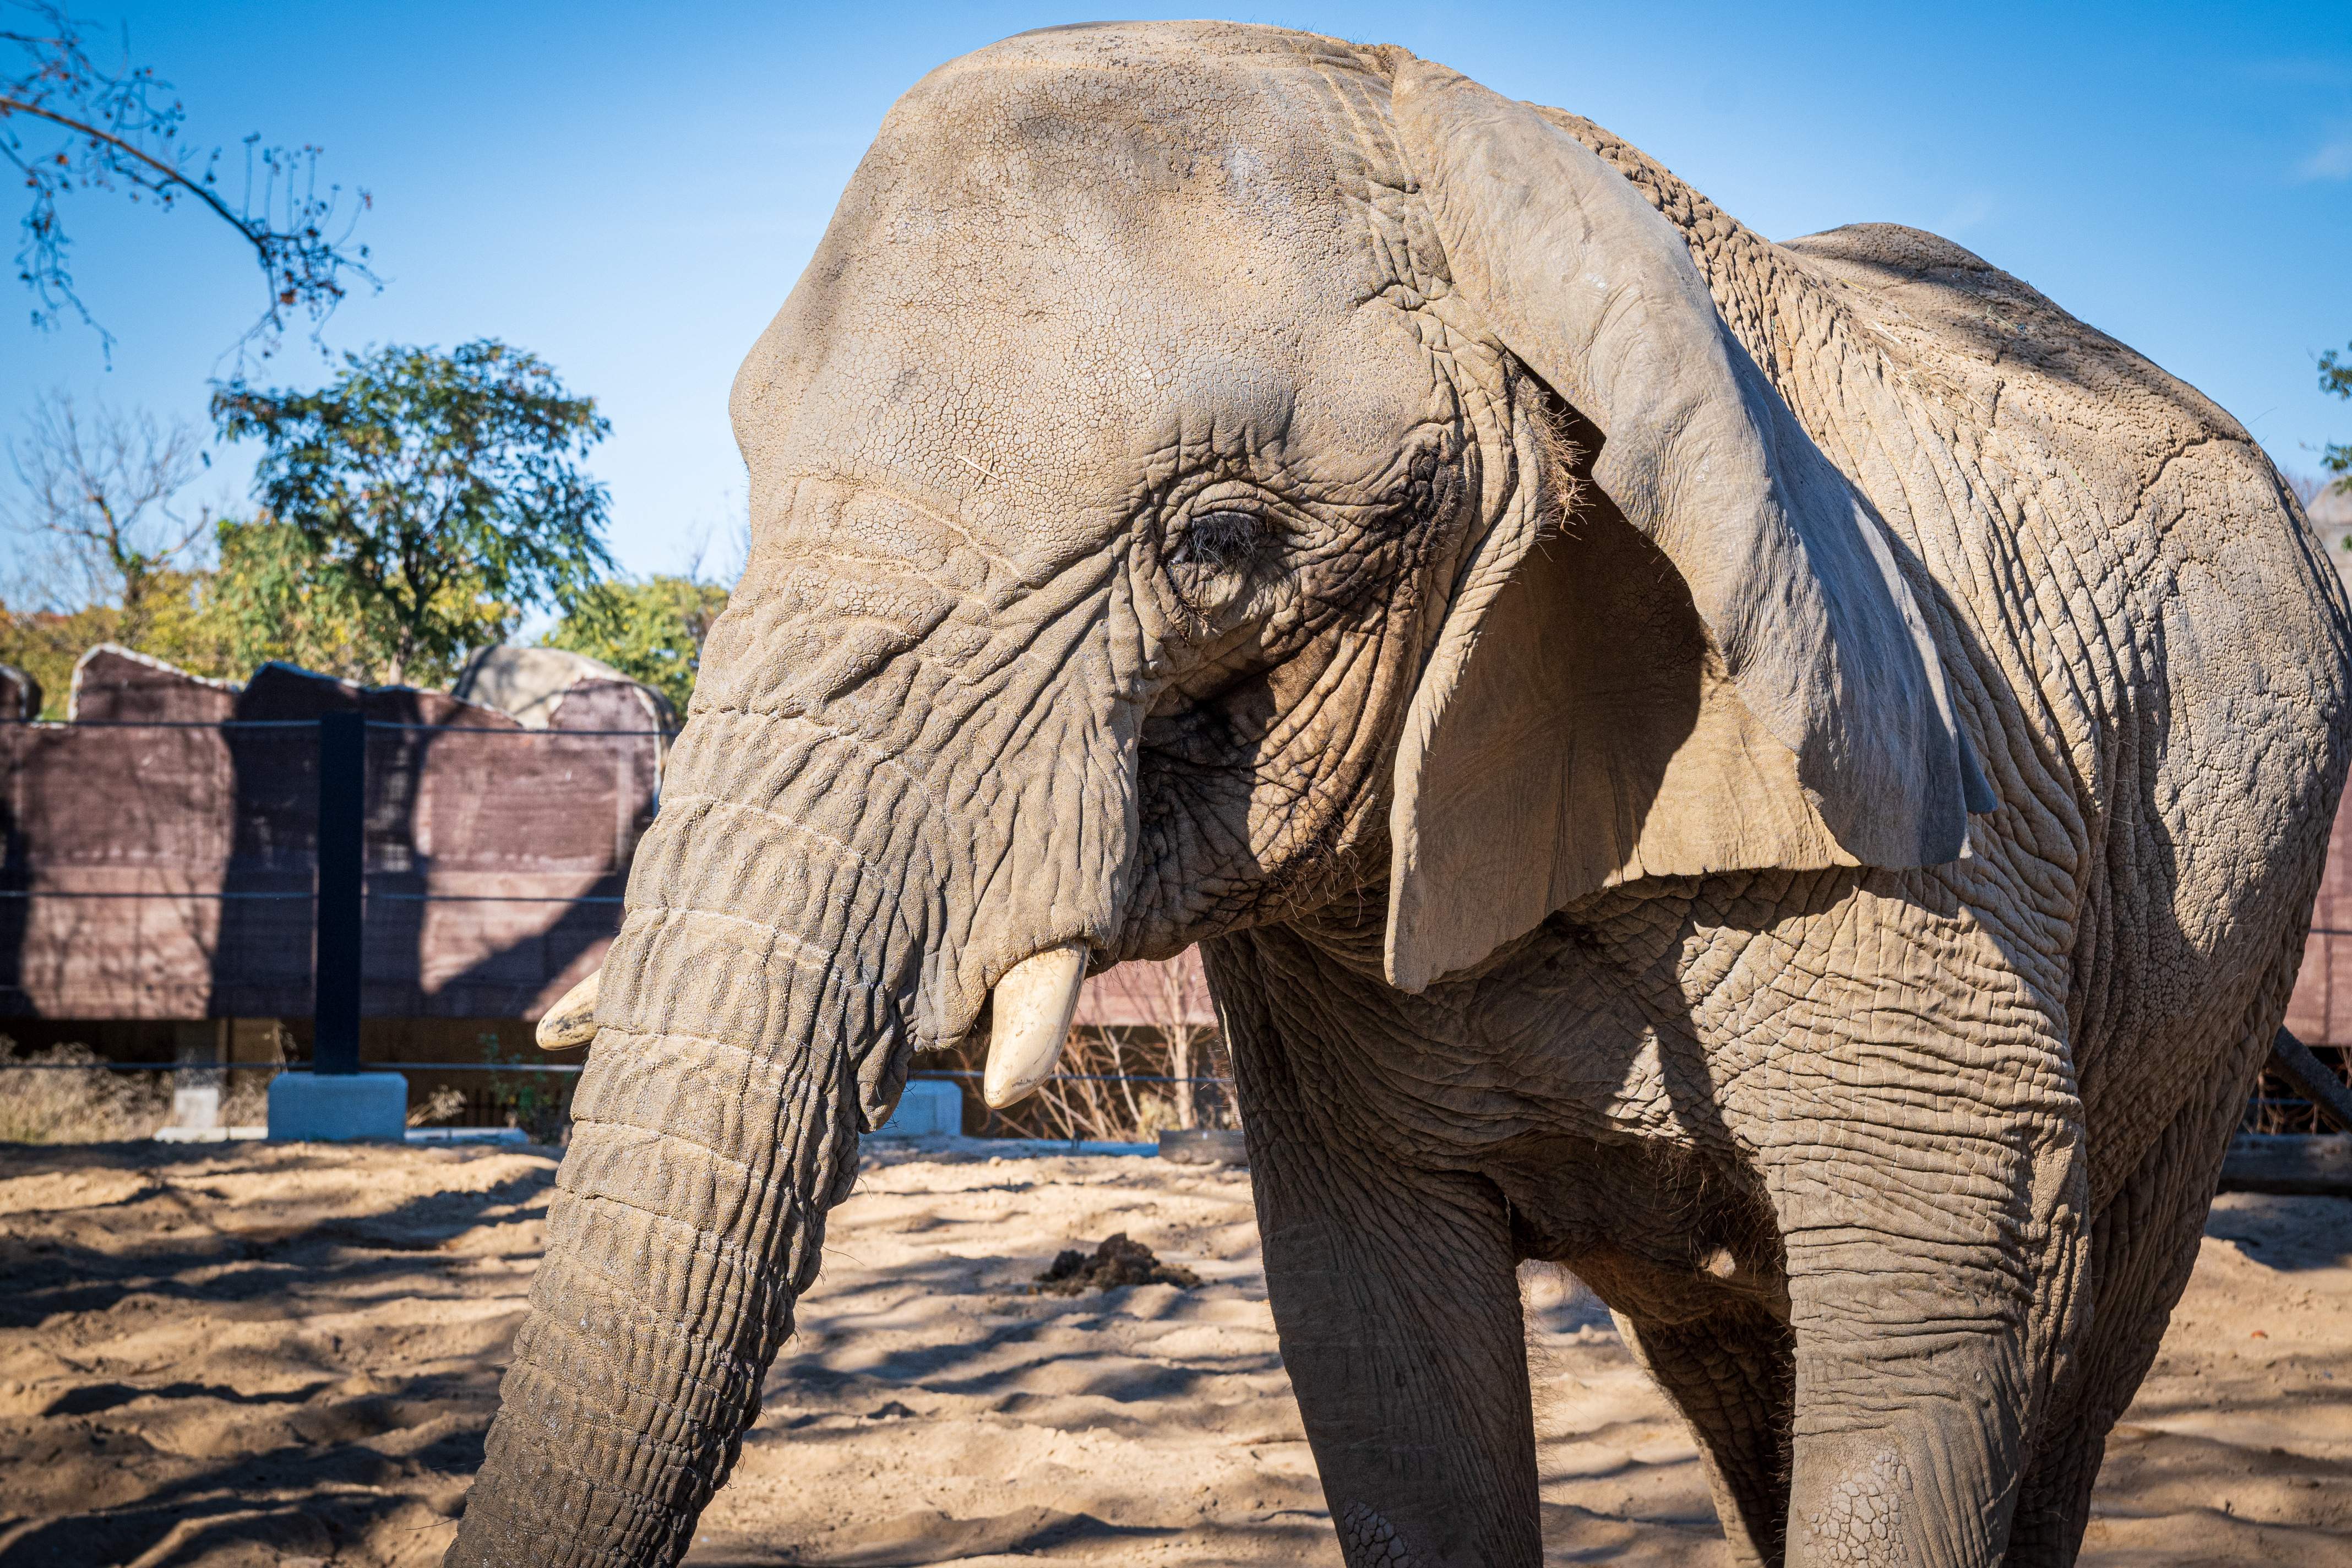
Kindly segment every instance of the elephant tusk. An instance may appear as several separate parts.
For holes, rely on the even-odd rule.
[[[1076,942],[1041,951],[1017,964],[1002,978],[993,991],[993,1017],[982,1094],[989,1108],[1002,1110],[1027,1097],[1053,1073],[1068,1032],[1085,973],[1088,949]]]
[[[537,1023],[534,1041],[543,1050],[562,1050],[590,1044],[597,1033],[595,1015],[601,973],[599,969],[571,988]]]

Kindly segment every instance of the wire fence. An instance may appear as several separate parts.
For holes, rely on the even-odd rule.
[[[40,1081],[97,1076],[135,1084],[248,1084],[278,1072],[408,1071],[427,1086],[444,1075],[501,1086],[538,1081],[561,1099],[582,1068],[576,1061],[425,1059],[399,1051],[363,1058],[362,1013],[425,1017],[426,942],[472,943],[503,964],[472,996],[543,994],[611,935],[625,900],[614,889],[658,800],[659,770],[672,733],[659,727],[603,724],[574,728],[422,722],[347,710],[305,718],[114,718],[0,722],[0,756],[10,766],[8,841],[0,862],[0,957],[32,1016],[87,1017],[119,1037],[146,1014],[144,993],[193,996],[203,1011],[286,1015],[286,1001],[308,1011],[310,1047],[273,1021],[271,1060],[236,1059],[242,1052],[193,1047],[173,1061],[109,1059],[74,1043],[24,1057],[6,1040],[0,1067]],[[442,836],[483,817],[481,780],[519,765],[526,776],[543,769],[569,786],[566,802],[615,826],[578,833],[539,881],[499,888],[498,876],[540,850],[539,825],[505,813],[516,853],[438,861],[423,848],[432,792],[440,791]],[[151,957],[154,915],[100,912],[157,906],[222,910],[219,935],[207,917],[189,951]],[[478,748],[505,738],[540,748],[545,763],[496,763]],[[454,927],[418,924],[432,907],[493,911]],[[243,941],[227,942],[229,910],[257,910]],[[440,963],[437,973],[478,974],[479,961]],[[89,951],[116,952],[114,972],[100,974]],[[378,966],[389,941],[397,964],[388,984]],[[41,921],[44,905],[90,912]],[[528,910],[551,911],[563,934],[559,951],[547,920]],[[600,751],[614,759],[610,775],[591,760]],[[454,888],[431,882],[446,870],[461,878]],[[121,886],[126,869],[149,886]]]
[[[2247,1133],[2311,1135],[2344,1131],[2336,1127],[2323,1110],[2275,1071],[2266,1068],[2257,1079],[2237,1130]],[[2352,1047],[2306,1042],[2314,1057],[2339,1078],[2352,1083]]]
[[[445,892],[389,887],[365,871],[368,736],[372,732],[547,741],[638,740],[655,742],[657,756],[676,736],[662,728],[539,729],[469,724],[437,724],[375,719],[347,711],[304,719],[0,721],[0,733],[139,731],[315,733],[318,737],[318,867],[310,889],[121,889],[0,887],[0,903],[42,901],[108,903],[168,900],[221,903],[312,904],[317,911],[313,977],[316,1031],[311,1060],[264,1062],[200,1059],[166,1062],[0,1059],[0,1071],[214,1075],[230,1072],[350,1072],[362,1066],[358,1038],[367,908],[378,904],[556,906],[613,910],[625,904],[615,893]],[[2249,1100],[2241,1128],[2255,1131],[2325,1131],[2318,1109],[2267,1074]],[[1135,1088],[1206,1089],[1230,1101],[1234,1080],[1228,1074],[1071,1071],[1053,1074],[1048,1084],[1116,1086],[1132,1100]],[[545,1075],[558,1079],[579,1076],[584,1064],[525,1060],[457,1061],[368,1058],[367,1068],[426,1074]],[[911,1078],[967,1082],[984,1076],[980,1068],[917,1067]],[[2349,1066],[2343,1047],[2316,1047],[2340,1074]],[[31,877],[20,846],[11,845],[7,861],[18,876]],[[2352,931],[2315,927],[2315,936],[2352,935]],[[1082,1113],[1065,1107],[1066,1121]]]
[[[216,1074],[224,1072],[309,1072],[317,1070],[311,1063],[225,1060],[156,1062],[0,1062],[0,1071],[100,1071],[172,1074]],[[365,1065],[373,1069],[428,1072],[531,1072],[574,1076],[585,1070],[585,1063],[551,1063],[511,1060],[468,1062],[440,1060],[383,1060],[370,1058]],[[1040,1081],[1232,1086],[1234,1080],[1229,1077],[1195,1075],[1055,1073]],[[908,1074],[909,1079],[977,1080],[986,1076],[980,1070],[917,1068]]]
[[[171,721],[167,720],[0,720],[0,731],[13,729],[50,732],[111,730],[316,731],[319,719],[290,720]],[[586,738],[624,736],[675,739],[673,732],[663,729],[565,729],[466,725],[414,724],[362,718],[366,729],[394,731],[425,731],[526,738]]]
[[[467,1090],[467,1114],[495,1115],[520,1098],[565,1101],[584,1064],[491,1056],[480,1060],[421,1058],[405,1051],[370,1056],[359,1048],[369,932],[377,915],[393,919],[394,908],[510,906],[617,914],[625,899],[608,889],[564,891],[419,888],[409,874],[368,865],[369,845],[379,840],[387,766],[415,765],[438,738],[512,739],[530,743],[610,742],[652,742],[657,762],[674,735],[657,727],[544,728],[415,722],[344,711],[306,719],[115,719],[0,723],[0,741],[24,748],[84,731],[210,732],[232,742],[241,734],[316,737],[316,752],[276,747],[264,754],[279,773],[278,808],[315,786],[315,817],[295,824],[298,837],[315,835],[318,853],[305,886],[236,887],[186,874],[180,887],[44,886],[42,845],[11,844],[0,909],[52,901],[105,908],[150,902],[291,909],[310,905],[312,918],[289,917],[310,951],[311,1042],[307,1052],[281,1027],[272,1060],[236,1059],[235,1053],[199,1050],[172,1061],[105,1059],[85,1049],[69,1052],[73,1059],[22,1059],[12,1047],[0,1052],[0,1074],[101,1075],[123,1080],[207,1088],[235,1079],[248,1085],[279,1072],[342,1073],[365,1068],[410,1073],[418,1096],[443,1094],[434,1083],[470,1080],[491,1088]],[[1046,1079],[1035,1110],[1014,1113],[1017,1131],[1085,1131],[1154,1114],[1155,1096],[1214,1109],[1231,1101],[1232,1079],[1213,1071],[1089,1070],[1086,1030],[1079,1030],[1065,1069]],[[919,1064],[910,1077],[963,1084],[983,1077],[979,1066]],[[157,769],[168,800],[187,796],[186,778]],[[625,875],[634,835],[617,847],[605,875]],[[405,804],[413,817],[425,787],[421,774],[408,783]],[[159,864],[158,846],[142,843],[129,858]],[[515,1093],[511,1086],[534,1080],[550,1086],[542,1094]],[[120,814],[157,831],[143,807]],[[1129,1040],[1125,1061],[1135,1066],[1136,1043]]]

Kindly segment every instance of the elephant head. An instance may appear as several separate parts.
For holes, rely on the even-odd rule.
[[[1937,863],[1961,852],[1972,773],[1916,613],[1877,524],[1729,338],[1677,235],[1594,154],[1531,111],[1405,54],[1264,29],[1187,24],[1062,30],[1018,37],[934,71],[892,110],[801,281],[739,373],[731,414],[751,479],[754,549],[706,660],[594,1005],[597,1033],[532,1302],[453,1562],[672,1561],[730,1464],[866,1131],[890,1111],[915,1051],[992,1024],[992,1099],[1020,1093],[1049,1069],[1082,972],[1349,898],[1388,901],[1386,951],[1365,958],[1406,990],[1476,964],[1578,895],[1633,877],[1738,867]]]

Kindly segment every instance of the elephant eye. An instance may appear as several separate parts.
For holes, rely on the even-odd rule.
[[[1173,542],[1168,557],[1171,565],[1192,567],[1205,573],[1225,572],[1245,566],[1257,551],[1263,534],[1260,520],[1248,512],[1218,510],[1190,518]]]
[[[1213,510],[1194,513],[1174,524],[1164,544],[1163,560],[1173,592],[1185,606],[1212,626],[1221,626],[1248,597],[1254,574],[1251,569],[1265,545],[1270,525],[1255,513],[1236,510]]]

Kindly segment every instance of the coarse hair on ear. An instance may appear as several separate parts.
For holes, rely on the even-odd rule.
[[[1411,992],[1469,967],[1590,891],[1642,877],[1845,864],[1904,868],[1942,864],[1965,853],[1967,814],[1995,805],[1954,716],[1938,657],[1878,521],[1730,336],[1681,237],[1615,170],[1532,110],[1400,51],[1392,57],[1395,129],[1444,249],[1454,289],[1507,350],[1513,375],[1504,495],[1463,566],[1409,710],[1395,766],[1387,978]],[[1599,455],[1587,472],[1561,449],[1559,420]]]

